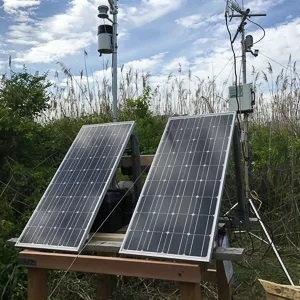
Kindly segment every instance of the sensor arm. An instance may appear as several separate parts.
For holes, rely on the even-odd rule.
[[[117,0],[108,0],[110,7],[110,9],[112,14],[116,14],[118,11],[118,9]]]

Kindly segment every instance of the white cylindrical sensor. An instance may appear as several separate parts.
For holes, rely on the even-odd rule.
[[[101,54],[111,54],[113,51],[113,26],[109,25],[102,25],[98,26],[98,52]]]

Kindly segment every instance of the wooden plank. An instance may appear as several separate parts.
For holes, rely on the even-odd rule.
[[[200,267],[201,271],[201,277],[203,281],[211,282],[217,284],[217,274],[215,269],[210,269],[204,270],[201,268]]]
[[[265,299],[270,300],[286,300],[286,298],[282,298],[282,297],[269,294],[266,295],[267,298]]]
[[[125,235],[126,234],[120,233],[95,233],[92,239],[86,244],[84,248],[83,253],[97,252],[114,253],[118,253]],[[240,248],[230,248],[218,247],[214,249],[212,257],[215,260],[223,260],[236,261],[240,261],[244,259],[244,249]],[[7,241],[8,245],[14,246],[18,238],[14,238]]]
[[[200,300],[202,299],[202,295],[200,287],[200,284],[195,283],[197,284],[191,283],[181,282],[180,284],[180,288],[181,300]]]
[[[47,300],[48,296],[47,281],[47,269],[28,268],[28,300]]]
[[[29,250],[25,250],[19,253],[19,264],[23,266],[35,266],[36,268],[75,271],[99,274],[118,275],[157,279],[182,282],[199,283],[201,282],[201,276],[199,266],[195,264],[183,263],[167,262],[137,259],[133,259],[116,257],[108,257],[54,253],[48,253]]]
[[[96,288],[96,299],[99,300],[112,300],[113,289],[116,288],[116,279],[115,281],[116,276],[109,275],[105,274],[97,274],[98,276],[97,275],[98,282]],[[97,255],[102,256],[108,256],[108,253],[97,253]]]
[[[98,239],[93,239],[87,243],[84,249],[85,254],[86,253],[93,252],[105,252],[118,253],[122,243],[122,241],[118,240],[117,241],[117,236],[116,234],[115,240],[109,241],[102,241],[101,239],[97,240]],[[223,260],[236,261],[240,261],[244,259],[244,249],[240,248],[231,248],[217,247],[213,252],[212,258],[215,260]]]
[[[240,261],[244,259],[244,249],[240,248],[236,248],[218,247],[214,249],[213,254],[213,259],[218,260],[227,261],[225,260],[232,261]]]
[[[233,284],[232,280],[228,281],[230,282],[228,283],[226,275],[223,261],[217,261],[216,264],[217,281],[218,291],[218,299],[221,300],[230,300],[232,299],[233,291]]]
[[[99,300],[109,300],[113,299],[112,296],[113,285],[112,284],[113,276],[109,275],[108,275],[99,274],[97,280],[98,278],[98,283],[96,287],[96,299]]]
[[[268,281],[260,279],[259,280],[260,282],[263,286],[269,298],[267,299],[272,299],[272,295],[274,299],[281,299],[296,300],[300,299],[300,286],[283,285]]]
[[[91,241],[95,240],[106,241],[115,241],[122,242],[125,236],[125,233],[91,233],[92,236],[93,234],[93,239]]]
[[[82,252],[84,255],[85,253],[98,252],[106,253],[117,254],[118,253],[121,246],[121,242],[117,241],[102,241],[92,240],[86,245]]]
[[[12,238],[6,241],[7,246],[8,245],[14,247],[18,239],[19,238]]]

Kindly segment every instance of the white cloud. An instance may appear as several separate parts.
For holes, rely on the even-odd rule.
[[[75,38],[61,39],[57,39],[43,43],[41,43],[37,46],[33,47],[23,55],[23,54],[18,56],[13,60],[20,63],[29,62],[34,63],[41,62],[48,63],[59,60],[67,55],[73,55],[90,43],[93,38],[93,36],[88,33],[86,35],[82,34],[80,39]]]
[[[130,74],[132,75],[135,73],[140,75],[146,73],[155,74],[160,67],[164,62],[166,58],[167,53],[158,53],[148,58],[143,58],[136,60],[130,61],[126,63],[121,67],[118,68],[118,75],[120,78]],[[108,80],[109,85],[111,82],[111,75],[112,69],[109,67],[102,70],[94,72],[92,76],[88,79],[91,81],[95,81],[102,82],[103,79]],[[83,77],[83,80],[86,80],[86,77]]]
[[[55,15],[44,19],[28,22],[21,22],[10,26],[8,36],[10,42],[25,45],[34,45],[29,49],[21,53],[14,59],[16,62],[23,63],[52,62],[63,57],[74,54],[88,46],[96,39],[96,33],[98,22],[96,6],[87,0],[71,0],[70,7],[65,13]]]
[[[300,41],[300,18],[297,18],[286,24],[282,24],[276,27],[266,29],[266,36],[263,41],[253,47],[259,49],[261,53],[258,58],[254,59],[250,56],[251,62],[257,69],[262,69],[263,65],[266,69],[267,62],[271,62],[275,74],[277,75],[282,68],[283,67],[271,60],[264,56],[265,55],[285,66],[288,60],[289,55],[293,56],[292,57],[293,61],[300,61],[300,48],[299,44],[294,41]],[[254,41],[260,38],[262,34],[261,30],[257,30],[251,33],[254,37]]]
[[[135,24],[137,26],[143,25],[151,22],[167,14],[180,8],[185,1],[186,0],[142,0],[139,6],[124,7],[122,12],[124,19],[131,23]]]
[[[166,55],[166,53],[159,53],[149,58],[143,58],[138,60],[130,61],[128,62],[124,65],[125,69],[132,69],[138,71],[148,71],[150,72],[155,71],[156,68],[162,64]]]
[[[3,7],[5,12],[8,13],[14,13],[20,9],[21,8],[31,8],[39,5],[41,1],[39,0],[3,0]]]
[[[18,54],[14,59],[17,63],[36,63],[40,62],[47,63],[54,62],[57,60],[77,53],[90,45],[97,40],[97,28],[100,23],[97,13],[98,0],[70,0],[69,7],[64,13],[57,14],[43,19],[36,19],[33,17],[17,22],[9,27],[8,37],[7,41],[15,45],[31,46]],[[121,28],[119,31],[119,39],[128,38],[129,34],[126,28]],[[12,7],[17,7],[16,2]]]
[[[17,39],[7,39],[7,42],[13,44],[18,45],[16,44],[23,45],[38,45],[39,43],[39,42],[32,40],[28,40],[20,38],[15,38]]]
[[[166,73],[175,72],[173,71],[187,72],[190,66],[190,62],[186,56],[180,56],[182,57],[177,57],[173,59],[165,64],[164,65],[162,69],[163,72]]]
[[[210,15],[210,16],[199,14],[194,14],[189,16],[188,16],[175,20],[176,23],[182,26],[187,28],[191,28],[196,29],[202,26],[207,26],[211,24],[212,23],[216,23],[224,19],[224,18],[223,14]]]
[[[272,7],[279,5],[286,1],[287,0],[250,0],[245,3],[245,8],[254,8],[250,10],[252,11],[250,12],[257,13],[261,13],[265,12]]]
[[[194,14],[186,17],[177,19],[175,22],[180,25],[187,28],[197,28],[201,26],[203,22],[202,21],[202,15],[198,14]]]

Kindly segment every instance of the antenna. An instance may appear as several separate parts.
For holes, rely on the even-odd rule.
[[[229,1],[232,3],[230,3],[232,10],[234,10],[239,13],[243,15],[244,13],[244,11],[239,7],[241,6],[237,5],[239,4],[233,1]]]

